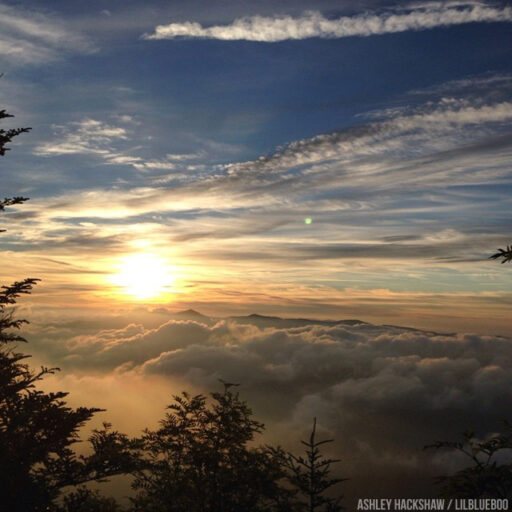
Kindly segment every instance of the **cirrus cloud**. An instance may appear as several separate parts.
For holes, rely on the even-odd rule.
[[[276,42],[288,40],[297,40],[316,37],[321,38],[341,38],[355,36],[367,36],[408,31],[416,31],[475,22],[512,22],[512,11],[510,7],[498,8],[481,2],[430,2],[378,13],[367,13],[330,19],[315,11],[309,11],[297,18],[283,15],[270,17],[258,16],[247,17],[234,20],[231,24],[205,27],[196,22],[171,23],[157,26],[153,34],[145,34],[142,38],[150,40],[171,39],[182,37],[195,38],[205,38],[223,40],[244,40],[260,42]]]
[[[0,56],[11,64],[24,65],[41,65],[57,59],[63,54],[68,52],[89,53],[95,50],[94,45],[87,39],[75,31],[70,31],[62,20],[31,10],[0,4]]]

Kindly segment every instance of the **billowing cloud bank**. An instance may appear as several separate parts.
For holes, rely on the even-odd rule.
[[[462,431],[471,427],[482,433],[493,431],[510,412],[512,404],[512,339],[466,334],[442,334],[389,326],[377,326],[362,322],[321,322],[245,317],[218,321],[206,318],[195,321],[173,319],[156,328],[149,329],[133,324],[121,329],[103,330],[94,335],[77,336],[46,351],[66,372],[115,374],[138,379],[167,379],[206,391],[217,389],[219,378],[241,383],[242,394],[255,409],[257,416],[267,421],[276,437],[286,431],[294,441],[303,433],[314,416],[318,417],[323,429],[339,441],[335,449],[351,461],[351,472],[364,475],[371,468],[408,468],[412,475],[440,461],[422,453],[422,446],[436,440],[457,438]]]
[[[512,11],[510,7],[498,8],[482,2],[429,2],[427,3],[379,13],[367,13],[330,19],[317,12],[308,12],[297,18],[289,16],[276,16],[270,17],[256,16],[237,19],[230,24],[205,27],[196,22],[173,23],[157,26],[153,34],[145,35],[145,39],[171,39],[180,37],[199,38],[208,38],[222,40],[243,40],[263,42],[274,42],[303,39],[315,37],[322,38],[341,38],[353,36],[366,36],[425,29],[476,22],[512,21]]]

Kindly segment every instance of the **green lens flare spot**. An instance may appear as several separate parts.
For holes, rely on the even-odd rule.
[[[304,223],[307,225],[311,225],[313,221],[312,218],[309,217],[304,219]]]

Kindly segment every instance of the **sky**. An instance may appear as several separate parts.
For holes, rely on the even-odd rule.
[[[381,322],[390,320],[412,326],[510,334],[507,316],[512,276],[486,258],[510,239],[510,87],[512,7],[506,3],[456,2],[397,4],[350,2],[130,2],[54,3],[24,1],[1,4],[1,100],[20,126],[32,126],[32,133],[19,138],[2,167],[4,193],[27,195],[32,201],[5,216],[10,228],[1,245],[10,256],[2,271],[4,280],[33,272],[44,280],[36,295],[47,304],[87,307],[148,301],[220,315],[239,311],[336,318],[354,317]],[[167,269],[157,292],[134,294],[114,277],[130,266]]]
[[[31,197],[29,201],[2,214],[0,281],[41,277],[34,293],[20,304],[19,312],[31,320],[29,331],[36,360],[63,367],[54,385],[66,385],[80,401],[91,399],[82,389],[97,390],[121,427],[134,430],[127,417],[158,418],[171,387],[211,388],[219,377],[246,380],[248,395],[279,433],[308,422],[314,408],[327,431],[362,436],[355,452],[341,454],[358,461],[377,451],[376,428],[386,433],[374,466],[386,476],[392,459],[404,474],[426,462],[414,451],[440,433],[439,419],[463,411],[449,433],[455,435],[471,420],[483,429],[495,428],[497,395],[510,411],[510,368],[504,355],[511,335],[512,270],[488,257],[512,241],[512,2],[457,1],[399,2],[334,0],[186,1],[92,0],[88,2],[27,0],[0,2],[0,106],[17,117],[3,122],[3,127],[30,126],[33,130],[16,138],[1,163],[2,195]],[[358,319],[364,323],[342,328],[327,324],[241,323],[227,318],[255,313],[285,318]],[[119,392],[129,390],[131,414],[120,413]],[[208,316],[177,317],[173,314],[190,307]],[[400,424],[407,442],[399,448],[395,436]],[[156,396],[153,404],[144,403],[147,388]],[[424,333],[385,325],[425,329]]]

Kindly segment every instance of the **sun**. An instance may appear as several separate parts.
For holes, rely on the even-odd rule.
[[[124,257],[118,267],[118,271],[113,277],[113,282],[121,288],[123,294],[131,296],[138,299],[148,299],[156,297],[160,295],[174,283],[176,277],[171,274],[171,267],[161,258],[154,254],[148,253],[139,253]]]

